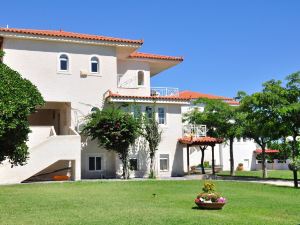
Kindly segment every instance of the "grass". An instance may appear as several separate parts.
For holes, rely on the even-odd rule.
[[[292,171],[288,170],[267,170],[268,178],[277,179],[293,180],[293,175]],[[253,177],[262,178],[262,171],[260,170],[258,171],[235,171],[235,176],[240,176]],[[223,171],[223,172],[218,173],[218,175],[222,175],[229,176],[231,172],[227,171]],[[300,178],[300,170],[298,173],[298,178]]]
[[[270,224],[299,224],[300,218],[299,210],[300,206],[300,190],[290,188],[243,182],[216,181],[218,191],[228,198],[228,204],[220,211],[195,210],[194,199],[202,185],[202,181],[154,181],[124,181],[83,182],[63,183],[35,184],[0,186],[0,224],[10,225],[41,224],[85,224],[102,224],[106,225],[115,224],[119,225],[124,224],[132,225],[153,224],[158,225],[195,224],[220,224],[224,225],[241,224],[245,225]]]

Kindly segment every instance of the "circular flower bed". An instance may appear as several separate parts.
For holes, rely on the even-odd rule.
[[[211,182],[205,182],[203,188],[202,187],[203,192],[197,195],[195,202],[198,207],[204,209],[221,209],[226,203],[226,199],[219,194],[220,193],[215,192],[215,185]]]

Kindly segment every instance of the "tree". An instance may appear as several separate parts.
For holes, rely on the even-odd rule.
[[[153,111],[151,117],[147,116],[149,115],[144,115],[143,118],[143,128],[142,135],[147,141],[149,145],[150,166],[150,173],[149,178],[155,178],[154,170],[153,165],[154,167],[154,162],[155,154],[158,148],[158,146],[161,140],[162,132],[159,127],[159,125],[157,121],[155,119],[155,114]]]
[[[270,160],[277,159],[282,160],[286,160],[291,157],[291,153],[292,151],[291,146],[284,138],[281,140],[272,141],[267,147],[268,149],[272,149],[279,150],[279,152],[277,153],[275,153],[269,156]]]
[[[234,138],[240,135],[239,124],[235,121],[237,121],[236,117],[237,115],[236,111],[237,107],[233,107],[221,100],[208,99],[199,99],[194,102],[194,104],[204,104],[205,106],[203,112],[198,110],[194,110],[186,115],[185,119],[190,123],[195,124],[206,124],[208,132],[207,133],[210,137],[224,138],[229,141],[230,147],[230,171],[231,175],[234,175],[234,165],[233,148],[233,144]],[[202,153],[201,164],[202,169],[202,173],[205,173],[203,164],[204,160],[204,151],[207,147],[199,147]]]
[[[109,150],[115,151],[118,155],[123,165],[123,178],[126,179],[129,177],[128,169],[128,165],[129,147],[134,144],[137,137],[139,136],[140,124],[139,120],[134,118],[130,113],[125,112],[120,109],[114,106],[110,106],[102,110],[96,109],[92,114],[87,117],[87,123],[82,132],[84,134],[91,137],[93,141],[94,140],[98,140],[99,146],[103,147]]]
[[[278,112],[281,124],[283,125],[283,135],[292,137],[291,145],[292,151],[292,161],[295,161],[299,155],[299,151],[297,141],[297,136],[300,136],[300,72],[297,72],[290,75],[286,78],[287,82],[286,86],[283,88],[282,86],[280,92],[278,92],[282,100]],[[294,187],[298,187],[297,169],[295,168],[293,171],[294,183]],[[276,88],[279,89],[279,87]]]
[[[239,120],[242,124],[243,131],[243,135],[249,138],[254,139],[257,144],[261,147],[262,151],[262,164],[263,178],[267,178],[266,161],[266,146],[271,143],[271,141],[279,139],[282,131],[282,126],[278,119],[279,117],[277,109],[282,99],[276,92],[280,92],[280,82],[272,80],[263,84],[263,89],[261,92],[257,92],[251,95],[247,95],[243,93],[239,95],[240,99],[240,118]]]
[[[9,160],[12,166],[23,165],[25,164],[29,154],[26,142],[28,139],[28,135],[30,132],[29,124],[27,119],[29,115],[35,111],[36,107],[44,104],[44,101],[36,86],[33,85],[29,80],[25,79],[18,73],[0,61],[0,163],[5,160]],[[4,55],[0,52],[0,57]]]

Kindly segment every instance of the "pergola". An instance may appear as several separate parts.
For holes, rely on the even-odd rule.
[[[265,149],[265,153],[270,154],[275,153],[279,153],[279,150],[267,149]],[[262,154],[262,149],[256,149],[254,152],[257,154]]]
[[[207,137],[194,137],[190,136],[192,137],[186,137],[180,138],[178,139],[179,143],[184,144],[186,144],[187,150],[187,170],[189,175],[190,173],[190,152],[189,148],[192,146],[199,146],[200,148],[204,146],[210,146],[212,150],[212,171],[213,175],[215,175],[215,171],[214,152],[214,148],[216,144],[221,144],[223,141],[223,139],[210,137],[206,136]]]

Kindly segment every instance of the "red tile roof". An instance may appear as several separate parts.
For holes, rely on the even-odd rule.
[[[268,153],[279,153],[279,150],[266,149],[265,152]],[[254,152],[258,154],[261,154],[262,153],[262,149],[256,149]]]
[[[228,100],[234,100],[231,98],[221,96],[211,95],[212,94],[207,94],[185,90],[186,91],[182,91],[178,94],[182,97],[185,97],[191,99],[205,98],[210,99]]]
[[[45,36],[58,37],[62,37],[79,39],[92,40],[104,41],[113,42],[121,42],[135,44],[143,44],[143,40],[133,40],[121,38],[110,37],[106,36],[94,35],[77,33],[64,31],[62,30],[42,30],[28,29],[8,28],[1,28],[0,26],[0,32],[8,32],[24,34],[37,35]]]
[[[180,97],[189,98],[191,101],[192,99],[205,98],[210,99],[223,100],[227,103],[231,105],[239,105],[239,102],[236,101],[232,98],[231,98],[220,96],[215,95],[207,94],[185,90],[186,91],[181,91],[179,94]]]
[[[206,136],[207,137],[183,137],[178,139],[179,142],[183,144],[198,145],[202,145],[219,144],[223,142],[223,139],[210,137]]]
[[[239,105],[241,104],[237,101],[231,100],[227,101],[228,100],[224,101],[230,105]]]
[[[144,58],[151,59],[168,60],[179,61],[183,61],[183,57],[168,56],[162,55],[153,54],[147,53],[137,52],[135,52],[129,55],[130,58]]]
[[[175,96],[139,96],[125,95],[121,95],[117,93],[113,93],[110,91],[109,90],[109,95],[107,97],[123,98],[127,98],[142,99],[160,100],[175,100],[188,101],[189,99],[187,98]]]

